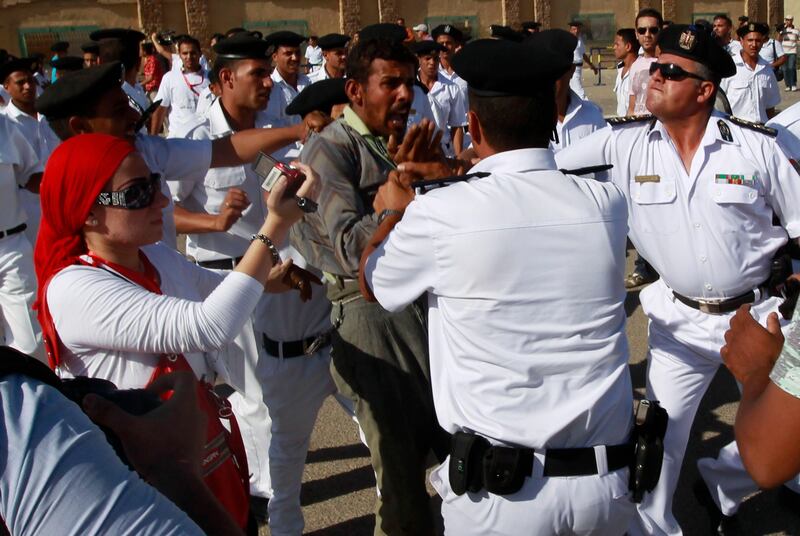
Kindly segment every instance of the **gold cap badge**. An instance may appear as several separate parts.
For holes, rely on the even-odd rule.
[[[694,47],[696,43],[696,35],[689,30],[685,30],[681,35],[679,40],[679,44],[680,48],[691,52]]]

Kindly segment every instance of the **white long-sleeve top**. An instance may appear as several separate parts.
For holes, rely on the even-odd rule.
[[[83,375],[110,380],[120,388],[140,388],[147,384],[163,353],[183,353],[198,378],[208,375],[212,370],[204,352],[217,350],[233,340],[247,322],[263,292],[263,285],[250,276],[234,271],[223,279],[220,274],[201,268],[187,261],[177,252],[159,243],[142,249],[159,274],[163,295],[157,295],[107,270],[91,266],[75,265],[65,268],[53,278],[47,290],[47,300],[60,341],[62,362],[58,372],[65,377]]]

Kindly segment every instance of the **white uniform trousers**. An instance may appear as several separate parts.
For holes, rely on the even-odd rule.
[[[734,313],[719,315],[709,315],[693,309],[677,301],[663,281],[659,280],[641,292],[640,299],[644,311],[649,319],[649,346],[647,374],[647,396],[660,402],[670,415],[664,444],[665,454],[659,482],[654,491],[646,494],[643,501],[637,507],[637,515],[629,528],[630,535],[681,535],[682,531],[672,512],[672,504],[692,424],[702,399],[722,361],[719,351],[724,344],[724,334]],[[723,501],[723,513],[732,513],[746,495],[758,489],[744,469],[734,442],[724,448],[714,463],[718,480],[708,485],[712,490],[717,489],[719,496],[729,498]],[[752,305],[751,313],[763,326],[769,313],[777,310],[780,300],[769,298]],[[788,328],[788,322],[782,321],[784,328]]]
[[[270,499],[274,492],[270,475],[268,454],[271,442],[271,417],[267,408],[262,400],[253,397],[253,395],[235,391],[228,399],[230,403],[242,436],[243,444],[245,448],[250,476],[250,495]]]
[[[309,356],[282,358],[271,356],[261,346],[258,368],[258,375],[263,391],[263,396],[272,421],[269,464],[273,493],[268,506],[270,531],[273,536],[300,536],[303,532],[304,522],[300,501],[300,494],[304,467],[311,436],[320,407],[328,396],[336,394],[336,388],[330,373],[330,345]],[[351,406],[348,413],[353,414]]]
[[[30,191],[26,189],[19,189],[19,200],[21,205],[25,211],[27,218],[26,222],[27,227],[24,233],[30,242],[31,246],[35,245],[41,218],[41,211],[40,198],[39,194]]]
[[[35,301],[37,288],[32,246],[23,232],[0,239],[0,315],[4,344],[47,363],[40,326],[32,308]]]
[[[502,496],[490,494],[484,490],[478,493],[469,493],[459,496],[452,492],[448,477],[449,458],[431,473],[431,482],[441,497],[445,532],[446,536],[528,536],[571,535],[622,536],[635,513],[635,506],[628,494],[628,468],[605,474],[576,477],[542,477],[542,463],[537,456],[532,477],[526,478],[523,487],[513,495]]]
[[[586,100],[586,96],[585,91],[583,87],[582,80],[582,70],[583,70],[581,65],[576,65],[575,70],[570,80],[569,86],[581,99]]]

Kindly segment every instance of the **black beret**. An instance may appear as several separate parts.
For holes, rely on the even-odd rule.
[[[53,52],[65,52],[69,47],[70,46],[68,42],[63,41],[59,41],[50,46],[50,50]]]
[[[359,37],[361,41],[380,39],[392,42],[402,43],[407,37],[404,28],[396,24],[390,23],[379,23],[366,26],[359,31]]]
[[[12,73],[20,71],[25,72],[31,72],[34,64],[37,61],[33,58],[22,58],[18,59],[13,59],[1,65],[0,66],[0,84],[4,83],[5,81]]]
[[[145,39],[145,35],[141,32],[131,29],[112,28],[108,29],[103,29],[92,32],[89,36],[92,41],[100,41],[106,39],[118,39],[122,41],[138,43]]]
[[[541,23],[536,21],[526,21],[521,23],[521,27],[525,30],[535,30],[541,27]]]
[[[69,117],[78,109],[87,103],[98,99],[113,88],[121,88],[123,76],[122,64],[118,62],[112,62],[104,65],[92,67],[69,73],[46,88],[43,93],[36,101],[36,109],[50,120]]]
[[[732,58],[705,29],[696,25],[673,24],[661,32],[658,39],[658,44],[662,54],[672,54],[698,62],[706,66],[720,78],[732,77],[736,72],[736,68]]]
[[[769,26],[766,24],[757,22],[753,23],[752,22],[742,26],[738,28],[736,32],[739,37],[742,38],[749,33],[756,32],[765,36],[768,36],[770,32]]]
[[[440,52],[445,50],[445,48],[434,41],[430,40],[426,40],[422,41],[414,42],[408,45],[408,47],[414,54],[418,56],[422,56],[431,54],[435,52]]]
[[[83,52],[88,53],[99,54],[99,43],[93,41],[82,44],[80,48]]]
[[[302,90],[291,102],[286,109],[287,115],[299,115],[302,117],[313,111],[319,111],[324,113],[330,115],[332,107],[337,104],[343,104],[349,102],[345,90],[346,79],[342,78],[331,78],[311,84]]]
[[[59,71],[75,71],[83,69],[84,65],[83,62],[83,58],[72,56],[66,56],[52,60],[50,63],[52,67]]]
[[[443,24],[436,27],[432,30],[431,35],[434,39],[438,39],[439,35],[447,35],[460,42],[464,42],[464,36],[462,31],[458,28],[452,25],[448,24]]]
[[[526,44],[535,43],[536,46],[544,46],[552,53],[571,63],[573,59],[573,52],[578,43],[578,38],[566,30],[558,29],[552,29],[537,33],[534,40],[530,37],[526,40]]]
[[[524,44],[506,40],[482,39],[469,43],[452,58],[452,65],[457,74],[468,83],[470,90],[481,96],[528,96],[544,85],[552,84],[568,70],[572,63],[572,56],[567,57],[554,51],[557,40],[543,32],[534,35]]]
[[[511,41],[516,42],[522,42],[523,36],[521,33],[514,30],[510,26],[496,25],[490,25],[490,33],[493,38]]]
[[[265,37],[266,41],[276,47],[284,46],[291,47],[299,47],[306,38],[292,31],[278,31],[270,34]]]
[[[323,50],[329,50],[333,49],[344,48],[350,40],[350,37],[346,35],[336,33],[332,33],[320,37],[318,41],[318,46]]]
[[[583,26],[583,22],[577,20],[573,20],[568,23],[569,28],[570,27],[577,27],[579,28]]]
[[[214,51],[219,59],[266,59],[271,55],[272,47],[270,43],[254,36],[247,32],[243,32],[224,39],[219,40],[213,47]]]

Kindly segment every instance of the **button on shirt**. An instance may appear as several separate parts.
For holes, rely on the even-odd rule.
[[[651,263],[667,285],[684,296],[702,299],[724,299],[738,296],[760,285],[767,279],[772,258],[776,250],[787,242],[787,232],[792,239],[800,234],[800,181],[796,172],[774,138],[736,125],[715,112],[710,119],[689,171],[685,170],[673,143],[661,122],[640,122],[599,131],[557,154],[559,167],[570,168],[612,163],[611,177],[628,198],[630,236],[638,251]],[[778,215],[785,229],[772,225],[773,211]]]
[[[27,217],[19,201],[19,187],[25,187],[31,175],[44,171],[40,159],[20,129],[9,119],[4,115],[0,115],[0,137],[3,141],[0,145],[0,231],[4,231],[18,226],[26,221]]]
[[[585,137],[597,130],[604,128],[606,124],[602,111],[599,106],[588,100],[581,99],[574,91],[570,90],[569,102],[564,120],[557,122],[556,129],[558,137],[558,142],[550,141],[550,148],[556,152]]]
[[[765,123],[768,119],[766,111],[778,105],[781,99],[779,88],[774,72],[769,63],[759,57],[754,69],[745,63],[740,53],[732,57],[737,68],[736,75],[722,80],[720,86],[725,91],[731,106],[732,114],[737,117],[755,122]]]
[[[198,98],[203,89],[208,86],[208,81],[203,72],[185,73],[173,69],[164,75],[155,100],[161,100],[161,107],[170,108],[169,116],[170,132],[171,137],[177,135],[182,136],[186,129],[195,119]]]
[[[261,180],[249,164],[237,166],[209,169],[202,183],[182,181],[173,192],[176,202],[180,202],[187,210],[212,214],[219,214],[227,192],[232,186],[244,191],[251,203],[236,223],[226,232],[217,232],[188,235],[186,253],[199,261],[241,257],[249,246],[251,236],[259,231],[266,217],[266,211],[262,198],[260,185]],[[215,139],[231,135],[233,131],[225,118],[219,98],[209,109],[205,121],[191,130],[186,136],[191,140]],[[270,125],[264,111],[256,115],[256,128],[268,128]]]
[[[624,330],[624,253],[627,229],[625,199],[614,185],[564,175],[558,172],[550,149],[525,149],[498,154],[484,159],[470,172],[490,172],[491,176],[437,190],[416,198],[407,208],[403,219],[368,260],[364,273],[380,304],[388,310],[397,311],[427,292],[429,308],[429,338],[432,388],[439,423],[449,432],[471,430],[496,442],[536,448],[577,447],[625,442],[631,427],[631,387],[627,364],[628,351]],[[579,258],[593,258],[591,277],[587,277]]]

